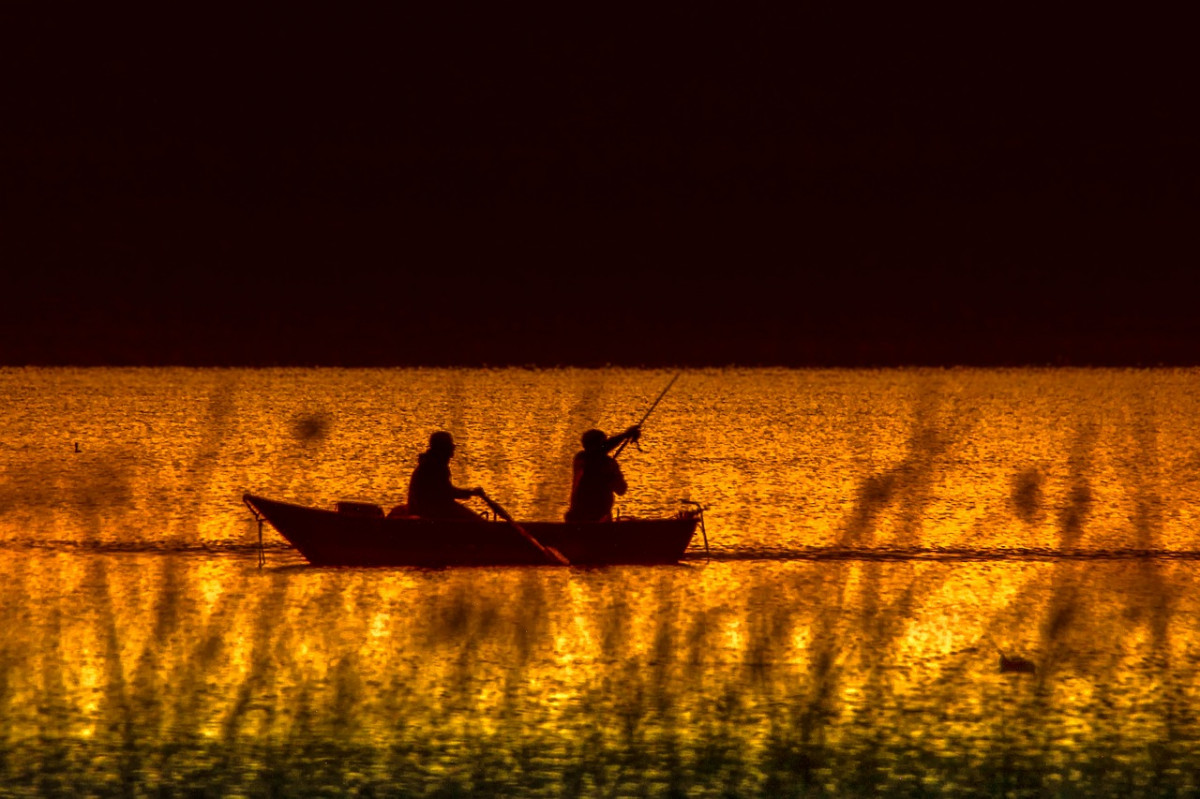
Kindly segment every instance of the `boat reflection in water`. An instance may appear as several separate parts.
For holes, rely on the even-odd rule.
[[[27,389],[35,412],[7,419],[17,441],[4,455],[0,603],[0,775],[15,793],[308,794],[623,795],[1186,795],[1197,790],[1192,765],[1200,754],[1196,554],[1189,545],[1197,514],[1191,373],[687,373],[660,410],[663,427],[625,467],[633,485],[626,512],[652,516],[661,497],[704,496],[712,559],[693,543],[678,566],[359,568],[317,568],[268,535],[265,567],[257,566],[257,528],[239,499],[246,485],[327,505],[332,497],[386,498],[409,458],[339,426],[345,418],[377,418],[393,391],[374,373],[37,371],[0,377],[11,397]],[[551,518],[562,497],[549,488],[585,416],[606,423],[639,388],[652,398],[661,374],[514,372],[494,407],[478,409],[474,373],[397,373],[435,414],[450,407],[468,430],[517,396],[547,408],[560,396],[567,422],[525,451],[516,437],[474,441],[471,478],[497,487],[520,518]],[[81,406],[111,440],[79,433],[83,451],[56,460],[30,444],[77,417]],[[300,411],[286,395],[338,408],[325,438],[289,444],[288,424]],[[545,467],[534,451],[558,453]]]

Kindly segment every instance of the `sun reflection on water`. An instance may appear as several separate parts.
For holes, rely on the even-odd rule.
[[[520,518],[555,518],[565,506],[565,478],[580,429],[621,429],[639,416],[670,375],[635,371],[0,370],[7,438],[0,480],[0,779],[27,792],[184,794],[199,784],[214,794],[435,793],[551,795],[1022,794],[1188,794],[1196,790],[1198,672],[1196,519],[1200,444],[1191,372],[843,372],[725,371],[685,373],[648,426],[644,446],[621,455],[633,486],[621,512],[647,516],[673,512],[682,496],[704,500],[713,558],[697,549],[677,568],[312,569],[266,529],[267,567],[257,569],[257,529],[238,500],[244,490],[330,507],[337,499],[396,502],[429,430],[449,426],[460,440],[457,482],[487,485]]]

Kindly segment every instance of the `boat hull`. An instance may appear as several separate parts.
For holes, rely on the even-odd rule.
[[[315,566],[410,566],[439,567],[455,565],[547,565],[546,554],[506,521],[433,520],[342,512],[298,505],[245,493],[243,501]],[[541,544],[559,550],[572,565],[636,564],[676,564],[694,537],[699,515],[685,511],[675,518],[632,519],[598,523],[523,522],[519,525]]]

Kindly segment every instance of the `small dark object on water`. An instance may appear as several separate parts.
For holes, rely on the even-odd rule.
[[[1009,657],[1001,654],[999,661],[999,669],[1001,673],[1035,673],[1036,669],[1034,662],[1020,657]]]
[[[81,450],[78,442],[74,442],[74,452],[77,453],[81,452]]]
[[[329,420],[324,414],[314,414],[299,417],[293,421],[293,433],[296,438],[308,442],[323,439],[328,432]]]

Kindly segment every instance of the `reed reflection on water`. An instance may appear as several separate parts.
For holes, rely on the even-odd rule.
[[[643,451],[623,454],[634,489],[622,512],[648,515],[670,511],[681,495],[705,501],[713,556],[666,568],[312,569],[274,539],[265,569],[256,569],[256,530],[237,499],[243,489],[314,504],[396,497],[429,428],[458,432],[463,482],[484,484],[519,517],[553,518],[566,504],[562,481],[580,429],[628,425],[665,384],[663,373],[628,371],[391,371],[0,370],[6,431],[0,503],[0,782],[14,793],[314,795],[320,793],[532,795],[1171,795],[1195,792],[1197,678],[1194,402],[1187,372],[686,372],[648,429]],[[1001,668],[1001,657],[1032,663],[1033,672]]]

